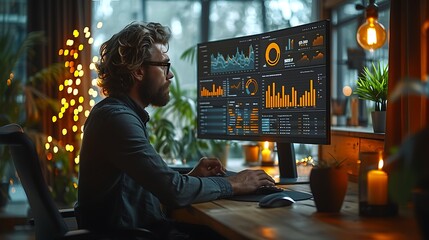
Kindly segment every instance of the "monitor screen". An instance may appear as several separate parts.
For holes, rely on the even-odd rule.
[[[197,103],[197,132],[199,138],[216,139],[258,141],[268,141],[277,142],[277,148],[288,143],[328,144],[330,140],[330,77],[329,20],[324,20],[308,24],[260,34],[202,43],[198,44]]]

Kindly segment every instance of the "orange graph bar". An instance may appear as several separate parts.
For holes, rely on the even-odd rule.
[[[274,83],[267,87],[267,89],[265,92],[265,108],[274,108],[297,107],[307,107],[316,106],[316,91],[313,85],[313,80],[309,80],[309,89],[304,91],[302,95],[298,96],[297,90],[292,85],[291,89],[290,94],[286,94],[285,86],[280,87],[282,91],[276,92],[276,84]]]
[[[224,91],[221,86],[216,87],[214,83],[212,86],[212,90],[211,91],[204,87],[202,89],[200,92],[200,94],[202,97],[217,96],[222,96],[224,93]]]
[[[291,90],[292,99],[291,100],[291,105],[289,106],[294,107],[295,107],[297,102],[296,96],[296,92],[294,87],[292,87]]]

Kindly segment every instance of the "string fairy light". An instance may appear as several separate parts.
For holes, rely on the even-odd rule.
[[[92,62],[84,66],[82,57],[85,50],[90,51],[92,46],[89,46],[95,42],[89,27],[84,27],[82,31],[75,29],[72,33],[72,37],[65,40],[63,48],[58,50],[58,55],[64,57],[64,66],[72,76],[63,80],[58,86],[59,95],[61,96],[59,111],[51,116],[51,123],[60,125],[60,135],[58,141],[53,141],[52,135],[46,138],[45,147],[47,151],[46,158],[49,161],[55,160],[56,156],[59,152],[60,148],[66,150],[70,155],[76,167],[79,163],[79,156],[78,151],[80,143],[73,142],[73,140],[82,139],[83,135],[83,124],[85,120],[89,115],[90,110],[95,104],[95,98],[99,96],[96,84],[97,79],[91,79],[89,75],[85,71],[85,67],[91,71],[96,71],[95,64],[99,58],[95,56],[91,58]],[[88,91],[81,91],[83,86],[82,82],[89,81],[90,83]],[[101,28],[103,23],[99,22],[96,28]],[[11,74],[10,81],[13,79],[13,74]],[[78,188],[75,182],[73,187]]]

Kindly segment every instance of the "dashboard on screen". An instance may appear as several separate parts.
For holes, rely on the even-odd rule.
[[[250,36],[240,37],[198,44],[197,105],[197,114],[198,138],[264,141],[322,144],[330,143],[330,124],[329,29],[329,20],[324,20],[308,24]]]

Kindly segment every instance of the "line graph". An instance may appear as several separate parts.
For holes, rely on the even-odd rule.
[[[233,89],[239,89],[240,85],[241,87],[241,82],[236,83],[238,84],[231,84],[230,88]]]
[[[251,70],[255,69],[255,54],[252,44],[248,48],[248,55],[245,54],[243,50],[241,50],[237,47],[234,55],[226,55],[219,52],[215,55],[216,54],[211,54],[211,73],[220,73],[236,71]]]

